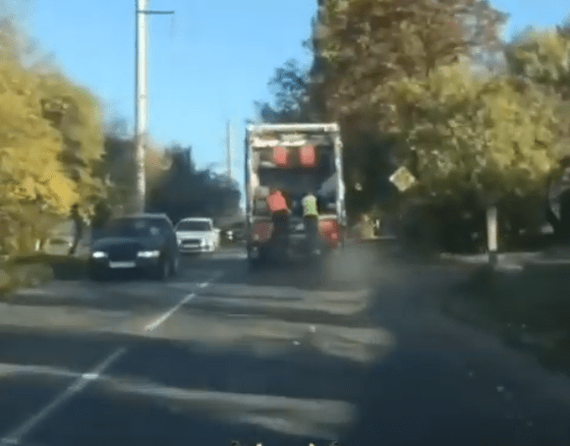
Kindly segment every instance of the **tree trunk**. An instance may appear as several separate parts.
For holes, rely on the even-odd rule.
[[[491,266],[495,266],[497,262],[498,240],[498,212],[496,206],[491,206],[487,208],[487,244],[489,256],[489,263]]]

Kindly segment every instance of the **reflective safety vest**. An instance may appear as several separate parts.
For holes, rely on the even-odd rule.
[[[271,212],[275,212],[284,211],[288,210],[287,203],[285,198],[281,192],[277,192],[272,194],[268,197],[268,205]]]
[[[302,199],[303,215],[304,217],[309,216],[318,216],[317,203],[317,198],[313,195],[311,194],[306,196]]]

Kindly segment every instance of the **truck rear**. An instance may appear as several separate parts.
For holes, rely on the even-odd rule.
[[[301,203],[303,196],[312,191],[316,191],[319,210],[318,222],[319,240],[324,252],[337,249],[343,244],[346,225],[345,192],[343,179],[342,146],[339,125],[333,124],[273,124],[249,126],[246,132],[246,228],[248,260],[256,263],[267,259],[278,258],[298,259],[308,255],[306,235]],[[289,215],[287,227],[287,249],[283,250],[274,233],[274,227],[268,203],[268,196],[272,190],[279,190],[288,197],[291,211]]]

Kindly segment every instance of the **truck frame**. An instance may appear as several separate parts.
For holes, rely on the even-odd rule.
[[[292,259],[308,255],[302,213],[300,209],[300,197],[304,195],[311,189],[318,189],[319,207],[319,231],[321,245],[326,252],[343,246],[346,227],[345,189],[343,177],[342,144],[339,125],[334,123],[304,124],[271,124],[251,125],[246,129],[245,148],[246,236],[248,259],[252,264],[257,264],[274,257]],[[274,188],[281,190],[291,198],[292,210],[289,218],[288,233],[288,249],[284,252],[273,234],[273,224],[266,202],[269,190]],[[295,157],[303,147],[313,147],[316,158],[314,166],[310,167],[295,165],[289,167],[277,166],[271,156],[277,148],[288,151]]]

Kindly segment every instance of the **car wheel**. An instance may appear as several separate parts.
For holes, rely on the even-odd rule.
[[[178,274],[179,268],[179,256],[177,255],[175,255],[171,265],[170,274],[171,277],[175,276]]]
[[[170,276],[171,266],[169,261],[163,257],[160,261],[154,273],[154,278],[161,281],[168,280],[166,279]]]

